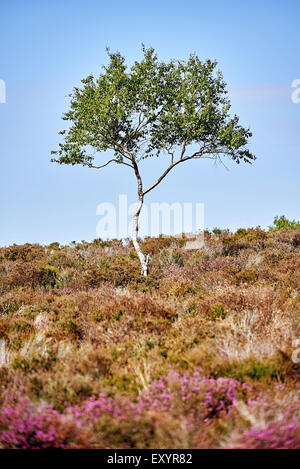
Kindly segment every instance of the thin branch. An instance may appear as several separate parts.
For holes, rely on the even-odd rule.
[[[135,128],[126,141],[126,143],[135,136],[153,120],[158,118],[158,116],[162,113],[163,109],[163,106],[157,113],[153,118],[153,116],[147,119],[146,116],[141,117],[144,111],[142,108],[139,114],[137,127]]]
[[[193,159],[197,159],[201,158],[206,159],[211,159],[215,160],[217,158],[214,156],[204,156],[206,152],[205,151],[205,145],[202,149],[189,156],[183,157],[184,153],[182,151],[180,157],[176,162],[172,162],[170,165],[164,172],[157,180],[157,181],[147,188],[143,193],[143,195],[147,194],[149,192],[157,186],[167,175],[172,169],[180,163]]]
[[[194,158],[194,155],[193,155],[189,157],[185,157],[185,158],[180,160],[180,159],[175,162],[171,163],[171,164],[157,180],[157,181],[147,188],[143,193],[143,195],[147,194],[149,192],[157,186],[166,176],[171,170],[172,169],[180,163],[188,160]]]
[[[174,162],[174,152],[171,152],[169,148],[164,145],[163,146],[163,147],[166,151],[171,157],[171,166]]]
[[[137,126],[136,127],[131,133],[126,140],[126,143],[131,139],[136,136],[138,132],[142,129],[147,126],[150,121],[150,119],[147,120],[144,115],[142,118],[142,116],[143,110],[141,110],[139,114]]]
[[[131,161],[132,161],[132,154],[124,147],[125,146],[117,142],[114,143],[114,144],[122,149],[122,153],[121,151],[123,157]],[[130,156],[127,156],[128,155]]]
[[[121,152],[119,152],[123,154],[121,155],[128,160],[131,161],[131,158],[127,156],[123,153]],[[119,144],[116,145],[121,146]]]
[[[99,169],[103,168],[110,164],[112,162],[116,162],[118,164],[123,164],[132,168],[133,168],[133,166],[129,164],[115,159],[112,159],[110,160],[104,164],[99,166],[94,165],[90,164],[88,165],[90,168]]]

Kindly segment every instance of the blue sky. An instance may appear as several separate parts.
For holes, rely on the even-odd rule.
[[[73,240],[93,240],[96,236],[96,206],[103,202],[117,202],[119,194],[127,194],[130,203],[135,201],[135,181],[125,167],[106,167],[102,172],[80,167],[58,166],[50,162],[50,151],[57,148],[60,138],[57,132],[65,127],[60,115],[69,107],[67,95],[86,75],[99,73],[101,65],[107,61],[106,46],[125,55],[129,63],[141,57],[141,43],[155,48],[162,60],[187,58],[190,52],[195,52],[202,58],[216,59],[227,83],[232,103],[232,111],[240,116],[241,123],[253,131],[250,147],[258,160],[251,166],[226,163],[229,170],[206,161],[189,162],[174,170],[165,181],[148,196],[147,202],[201,202],[205,204],[205,226],[210,229],[218,227],[235,229],[239,227],[268,226],[276,215],[284,214],[289,218],[300,219],[299,173],[300,125],[300,105],[291,101],[292,81],[300,77],[299,48],[300,1],[282,1],[188,0],[184,2],[175,0],[143,2],[138,1],[54,0],[0,0],[0,78],[6,82],[6,104],[0,104],[0,150],[1,162],[0,245],[30,242],[48,243],[54,241],[68,243]],[[144,167],[145,179],[151,183],[163,167],[164,161],[151,160]]]

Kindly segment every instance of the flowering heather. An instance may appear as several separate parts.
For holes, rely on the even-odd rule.
[[[137,427],[144,422],[148,422],[153,413],[169,415],[180,415],[193,432],[199,425],[209,425],[215,418],[226,415],[234,406],[237,399],[246,395],[248,387],[230,378],[209,379],[197,371],[192,374],[186,373],[181,377],[175,370],[171,369],[168,374],[159,378],[145,390],[133,401],[123,396],[112,398],[103,392],[96,398],[88,398],[80,404],[66,407],[63,412],[56,411],[51,404],[32,402],[19,391],[16,396],[12,397],[4,393],[4,399],[0,411],[0,445],[5,448],[64,448],[87,447],[95,445],[98,436],[93,435],[93,430],[104,421],[109,425],[115,426],[117,422],[127,433],[127,439],[132,433],[137,435]],[[110,441],[98,441],[98,446],[109,446]],[[142,438],[149,437],[148,432],[144,430]],[[107,435],[102,435],[103,440],[107,440]],[[129,422],[134,422],[133,427]]]
[[[69,246],[30,244],[0,248],[0,448],[299,448],[300,403],[299,399],[300,355],[297,344],[300,337],[300,228],[266,232],[258,228],[233,232],[217,230],[205,234],[205,247],[197,251],[186,250],[184,238],[146,238],[142,243],[144,252],[151,253],[151,269],[149,277],[141,278],[139,262],[131,243],[124,244],[116,240],[73,243]]]
[[[200,422],[209,422],[215,417],[221,414],[227,413],[235,403],[238,398],[242,398],[246,394],[248,387],[245,383],[241,383],[231,378],[223,378],[213,379],[202,375],[200,371],[196,371],[190,375],[187,371],[181,377],[175,370],[171,370],[167,375],[163,376],[152,384],[149,388],[141,393],[141,398],[147,408],[155,408],[161,411],[171,411],[178,412],[179,407],[182,407],[186,415]]]
[[[0,448],[31,449],[44,449],[55,448],[60,449],[78,447],[76,448],[85,447],[85,434],[80,434],[79,427],[80,421],[63,418],[58,411],[54,410],[51,404],[42,403],[37,406],[30,402],[29,399],[23,396],[19,396],[14,398],[8,398],[3,402],[0,413]]]
[[[244,449],[300,449],[300,427],[299,422],[293,421],[287,422],[284,420],[279,422],[273,423],[264,428],[253,427],[242,435],[239,440],[238,444],[235,448]]]

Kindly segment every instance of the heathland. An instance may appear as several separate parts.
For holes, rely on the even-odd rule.
[[[0,250],[0,448],[300,448],[300,228],[296,225],[280,223],[278,218],[273,230],[241,229],[234,233],[218,229],[205,233],[205,246],[198,250],[186,250],[186,239],[173,237],[147,238],[141,241],[143,251],[151,256],[149,277],[141,277],[139,262],[131,242],[94,240],[62,246],[55,242],[45,247],[37,244],[13,245]]]

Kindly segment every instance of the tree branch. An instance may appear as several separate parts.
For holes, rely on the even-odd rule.
[[[171,152],[169,148],[167,148],[164,144],[163,147],[171,157],[171,166],[174,162],[174,152]]]
[[[209,157],[204,156],[206,152],[205,150],[205,146],[200,150],[189,156],[184,157],[184,155],[186,144],[184,143],[180,157],[176,162],[172,162],[170,165],[164,172],[157,180],[157,181],[147,188],[143,193],[143,195],[147,194],[149,192],[157,186],[167,175],[172,169],[180,163],[193,159],[203,158],[212,159],[216,159],[216,157]]]
[[[116,159],[112,159],[110,160],[104,164],[99,166],[94,165],[90,164],[88,165],[90,168],[99,169],[103,168],[110,164],[112,162],[116,162],[118,164],[123,164],[132,168],[133,168],[133,166],[127,163],[120,161]]]
[[[138,184],[138,194],[141,200],[143,200],[143,192],[142,179],[140,175],[138,166],[134,157],[131,152],[124,147],[124,145],[120,144],[119,145],[125,154],[129,155],[132,165],[130,165],[134,170]]]
[[[172,169],[180,163],[188,160],[194,158],[194,155],[193,155],[189,157],[185,157],[184,159],[180,159],[175,162],[171,163],[171,164],[157,180],[157,181],[147,188],[143,193],[143,195],[147,194],[149,192],[157,186],[166,176],[171,170]]]
[[[184,141],[180,157],[180,160],[182,160],[186,149],[186,140],[184,140]]]

